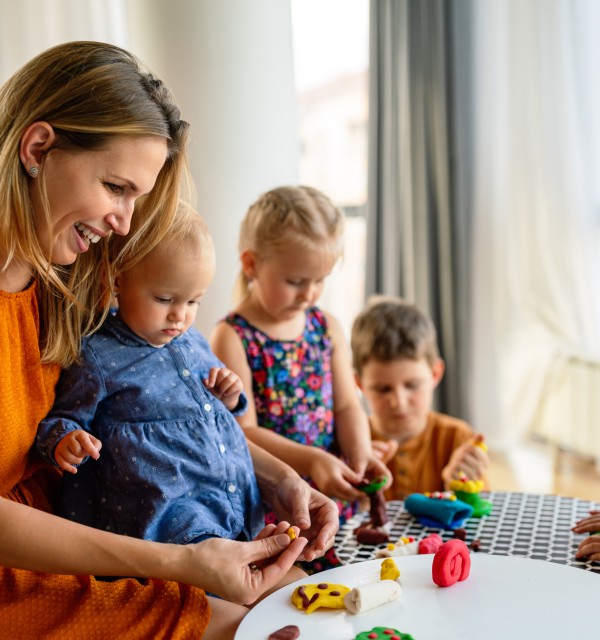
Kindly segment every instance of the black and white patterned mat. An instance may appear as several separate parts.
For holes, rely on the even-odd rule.
[[[600,563],[583,562],[575,559],[575,553],[579,544],[584,537],[571,531],[573,524],[588,515],[591,509],[600,509],[600,505],[586,500],[549,495],[501,492],[482,492],[481,496],[493,502],[493,511],[489,516],[468,519],[462,527],[466,530],[466,542],[469,546],[473,540],[480,540],[480,552],[495,555],[523,556],[581,568],[600,574]],[[358,545],[353,530],[370,519],[368,512],[360,512],[341,527],[336,537],[335,546],[336,554],[343,565],[373,559],[377,548],[385,548],[385,544],[376,546]],[[389,523],[390,543],[403,536],[411,536],[418,540],[434,532],[438,533],[445,541],[454,537],[454,532],[423,527],[405,510],[401,501],[392,501],[387,504]]]

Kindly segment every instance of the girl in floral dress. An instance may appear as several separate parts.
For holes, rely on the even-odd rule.
[[[239,420],[248,438],[289,464],[324,493],[337,501],[341,523],[352,515],[362,494],[354,486],[365,478],[389,474],[384,464],[372,452],[367,417],[361,406],[354,381],[348,346],[338,321],[315,305],[322,291],[324,281],[342,253],[343,215],[325,195],[311,187],[279,187],[264,194],[249,209],[241,225],[239,246],[241,265],[239,280],[239,302],[235,310],[216,326],[211,337],[211,344],[216,355],[241,378],[249,397],[249,410]],[[309,570],[318,571],[339,564],[332,550],[326,557],[313,562]]]

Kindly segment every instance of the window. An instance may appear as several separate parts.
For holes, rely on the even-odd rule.
[[[368,54],[368,30],[369,0],[291,0],[296,83],[299,109],[300,165],[299,171],[300,183],[320,189],[345,211],[346,216],[345,255],[328,280],[321,303],[324,308],[333,311],[349,336],[352,320],[364,305],[364,278],[366,243],[365,213],[367,193]]]

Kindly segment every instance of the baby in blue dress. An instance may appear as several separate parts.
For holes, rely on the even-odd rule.
[[[245,437],[234,416],[243,413],[247,403],[239,377],[221,364],[205,339],[192,325],[201,299],[215,274],[214,243],[199,215],[183,204],[169,233],[151,253],[116,275],[114,289],[119,304],[117,313],[108,317],[97,332],[84,340],[80,363],[64,371],[58,385],[54,407],[38,428],[37,447],[43,458],[65,470],[60,498],[60,513],[65,517],[101,529],[150,540],[175,543],[198,542],[211,537],[252,540],[263,527],[263,514],[258,486]]]

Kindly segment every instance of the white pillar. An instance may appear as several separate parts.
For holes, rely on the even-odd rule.
[[[250,204],[264,191],[282,184],[296,184],[298,177],[298,147],[296,101],[294,86],[290,3],[282,0],[129,0],[129,27],[131,48],[173,91],[185,117],[191,124],[190,162],[198,193],[198,209],[205,219],[214,237],[217,254],[216,277],[201,306],[197,325],[206,334],[232,306],[232,289],[238,270],[237,240],[240,221]]]

